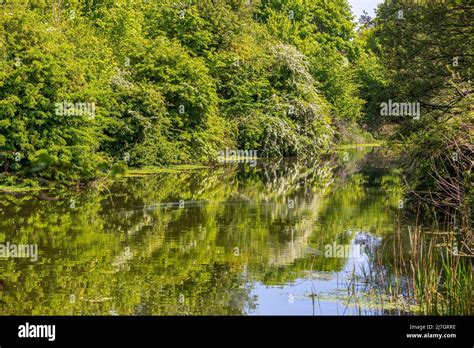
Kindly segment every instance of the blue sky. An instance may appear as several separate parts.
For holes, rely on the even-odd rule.
[[[349,4],[353,7],[353,12],[358,20],[364,9],[365,10],[366,10],[372,18],[375,15],[374,10],[378,4],[383,2],[383,0],[348,0]]]

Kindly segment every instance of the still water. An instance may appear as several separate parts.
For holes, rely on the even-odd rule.
[[[29,196],[0,195],[0,244],[36,245],[38,258],[0,257],[0,315],[319,315],[406,314],[403,308],[394,307],[375,289],[364,283],[363,277],[373,262],[373,251],[396,229],[401,186],[398,174],[380,154],[381,150],[357,149],[333,158],[312,163],[287,160],[276,162],[259,161],[256,167],[240,164],[228,164],[204,169],[120,178],[103,187],[64,193],[56,199],[43,200]]]

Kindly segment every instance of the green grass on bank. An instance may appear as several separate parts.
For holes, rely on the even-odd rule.
[[[41,188],[37,186],[32,186],[24,183],[20,183],[18,184],[10,184],[4,185],[6,184],[0,184],[0,193],[25,193],[39,191],[41,190]]]
[[[337,150],[342,150],[358,148],[377,147],[384,145],[384,143],[380,142],[376,143],[369,143],[351,144],[347,144],[339,145],[334,148]]]
[[[181,164],[163,167],[153,166],[146,166],[139,168],[124,168],[122,172],[107,178],[113,180],[117,177],[140,177],[149,175],[164,174],[175,174],[199,170],[208,169],[209,166],[198,164]],[[51,189],[58,186],[62,186],[62,183],[51,181],[51,185],[46,185],[37,179],[22,179],[11,175],[4,177],[0,176],[0,193],[13,193],[32,192]],[[377,147],[383,145],[383,143],[362,143],[358,144],[348,144],[340,145],[334,148],[336,150],[342,150],[360,148]],[[226,158],[227,163],[243,159],[241,158]],[[244,160],[253,161],[258,158],[250,157]],[[73,182],[65,184],[65,186],[76,186]],[[102,179],[98,178],[99,182]]]
[[[166,167],[147,166],[142,168],[129,168],[124,176],[126,177],[143,176],[156,174],[169,173],[175,174],[176,173],[185,172],[204,169],[209,168],[208,166],[200,165],[186,164],[181,165],[177,165]]]
[[[9,194],[14,193],[26,193],[52,189],[67,186],[74,186],[79,183],[70,182],[66,184],[52,181],[48,184],[40,182],[40,179],[23,179],[12,175],[6,176],[2,176],[0,173],[0,194],[5,193]],[[148,166],[140,168],[127,168],[122,175],[107,178],[113,180],[117,177],[136,177],[166,173],[169,174],[174,174],[210,168],[208,166],[191,164],[184,164],[182,165],[175,165],[166,167]],[[95,181],[99,182],[105,178],[99,178]]]

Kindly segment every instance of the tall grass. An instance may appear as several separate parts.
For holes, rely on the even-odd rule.
[[[459,242],[459,233],[451,232],[430,232],[415,228],[408,227],[408,231],[400,228],[393,234],[386,237],[383,244],[374,252],[371,265],[364,273],[365,281],[373,287],[383,291],[390,301],[398,302],[403,298],[402,305],[408,304],[411,310],[415,309],[418,313],[432,315],[473,315],[473,284],[472,251]]]

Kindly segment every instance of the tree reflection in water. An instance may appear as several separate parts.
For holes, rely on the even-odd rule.
[[[349,161],[345,162],[339,158],[313,163],[287,160],[276,163],[259,161],[259,165],[253,168],[245,165],[225,165],[203,170],[118,179],[102,192],[92,189],[79,192],[68,192],[58,201],[42,201],[32,197],[0,196],[0,241],[39,245],[39,259],[36,263],[20,259],[0,259],[0,278],[5,286],[0,293],[0,313],[5,315],[184,315],[242,315],[258,310],[262,294],[255,297],[255,284],[270,288],[320,276],[332,278],[346,266],[348,259],[324,257],[324,246],[331,243],[350,244],[358,230],[380,236],[393,230],[394,210],[401,195],[398,177],[388,169],[376,171],[367,170],[370,156],[365,150],[352,152]]]

